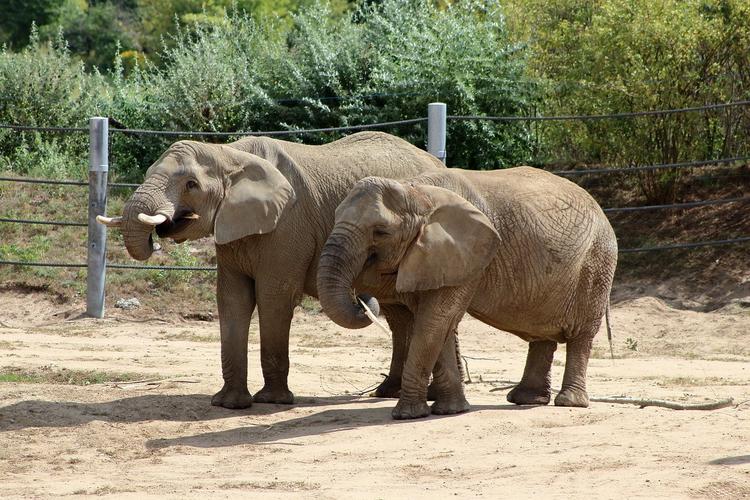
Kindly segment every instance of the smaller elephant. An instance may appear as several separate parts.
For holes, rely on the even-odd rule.
[[[336,210],[335,225],[323,249],[318,268],[318,293],[324,311],[335,322],[347,328],[361,328],[371,323],[355,301],[356,293],[369,293],[382,304],[400,304],[410,312],[412,328],[407,339],[394,339],[394,349],[401,345],[405,352],[394,352],[394,359],[404,359],[399,400],[392,414],[397,419],[424,417],[430,413],[426,400],[429,378],[433,373],[434,414],[458,413],[469,409],[457,367],[454,339],[456,327],[466,312],[492,326],[514,334],[530,343],[522,381],[508,394],[508,401],[518,404],[548,404],[551,396],[551,365],[558,342],[567,344],[564,378],[555,405],[587,407],[586,372],[592,342],[607,308],[617,259],[617,242],[611,226],[597,202],[575,183],[529,166],[489,172],[449,169],[427,173],[402,182],[372,176],[358,182]]]

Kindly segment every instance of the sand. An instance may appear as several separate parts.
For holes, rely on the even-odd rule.
[[[185,498],[265,497],[270,498],[520,498],[750,498],[750,309],[741,300],[711,313],[672,309],[655,298],[644,297],[615,304],[612,313],[616,360],[610,360],[604,330],[598,335],[589,369],[589,393],[698,402],[734,397],[733,406],[713,411],[684,411],[593,402],[589,408],[519,407],[506,403],[505,394],[522,373],[527,344],[467,316],[459,328],[471,380],[465,387],[473,410],[465,414],[400,422],[391,420],[390,412],[396,401],[367,397],[368,388],[380,381],[390,358],[390,340],[376,327],[347,332],[321,315],[299,310],[292,325],[290,387],[298,398],[293,406],[258,404],[244,411],[211,407],[209,397],[221,387],[218,322],[169,322],[135,318],[112,308],[105,320],[77,319],[75,308],[65,310],[42,295],[4,293],[0,298],[0,366],[40,374],[82,370],[131,374],[142,381],[83,385],[0,382],[0,496],[7,498],[86,496]],[[251,392],[261,388],[257,324],[254,320],[250,335],[249,380]],[[564,366],[564,346],[557,350],[552,379],[559,388]]]

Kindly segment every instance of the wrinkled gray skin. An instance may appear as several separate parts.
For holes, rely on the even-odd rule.
[[[155,228],[159,237],[169,237],[178,242],[215,235],[218,272],[217,294],[221,336],[221,355],[224,386],[212,399],[212,404],[229,408],[246,408],[253,402],[293,403],[293,395],[287,384],[289,365],[288,350],[289,330],[294,308],[305,294],[317,297],[316,278],[319,255],[333,225],[335,209],[357,181],[369,175],[397,178],[409,177],[428,170],[445,168],[433,156],[396,137],[377,132],[361,132],[323,146],[309,146],[262,137],[250,137],[225,145],[183,141],[175,143],[148,169],[144,181],[125,205],[121,227],[128,252],[134,259],[145,260],[151,256],[153,227],[138,220],[138,214],[167,216],[168,220]],[[264,386],[253,398],[247,388],[247,349],[249,324],[256,305],[259,310],[261,358]],[[403,330],[399,308],[385,307],[383,311],[393,331]]]
[[[392,414],[397,419],[424,417],[431,412],[426,402],[427,385],[431,372],[436,400],[431,410],[434,414],[454,414],[469,409],[457,371],[452,339],[465,311],[489,325],[513,333],[530,343],[523,378],[507,397],[515,404],[548,404],[551,394],[550,366],[558,343],[567,343],[565,373],[555,405],[587,407],[586,370],[592,342],[606,309],[616,264],[617,244],[613,230],[597,202],[575,183],[529,166],[497,171],[482,172],[448,169],[401,182],[374,177],[361,180],[336,210],[336,224],[322,252],[318,274],[319,297],[325,313],[339,325],[351,328],[367,326],[352,303],[353,290],[373,295],[384,306],[401,307],[405,322],[413,323],[411,338],[398,338],[403,331],[394,332],[394,364],[403,363],[400,399]]]

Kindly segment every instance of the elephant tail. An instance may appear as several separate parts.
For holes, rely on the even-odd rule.
[[[612,339],[612,333],[610,323],[610,302],[609,297],[605,311],[605,320],[607,335],[608,340],[610,349],[611,359],[614,360],[613,346]]]

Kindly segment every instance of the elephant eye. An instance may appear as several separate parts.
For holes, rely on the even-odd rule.
[[[190,190],[196,189],[198,186],[197,182],[193,180],[188,180],[186,184],[186,188]]]
[[[374,236],[379,237],[389,236],[390,234],[389,232],[384,229],[380,228],[376,228],[373,232]]]

